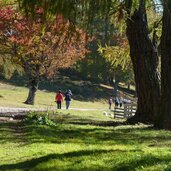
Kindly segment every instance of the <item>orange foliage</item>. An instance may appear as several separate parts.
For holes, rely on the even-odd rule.
[[[47,22],[42,24],[42,19],[41,13],[43,13],[43,9],[37,9],[36,15],[34,19],[24,17],[17,11],[10,7],[5,7],[0,9],[0,43],[5,41],[8,46],[10,45],[12,54],[15,58],[15,62],[19,63],[24,67],[25,71],[34,76],[37,74],[40,76],[52,77],[59,68],[64,68],[69,66],[73,64],[78,60],[82,59],[87,51],[85,47],[87,43],[87,37],[85,33],[81,29],[77,28],[68,21],[64,20],[61,15],[57,15],[56,20]]]

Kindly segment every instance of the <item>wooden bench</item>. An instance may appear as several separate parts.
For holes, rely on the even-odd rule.
[[[137,105],[134,103],[130,103],[132,104],[124,104],[124,106],[120,108],[121,107],[115,107],[114,110],[114,118],[129,118],[135,115],[136,109],[137,109]]]

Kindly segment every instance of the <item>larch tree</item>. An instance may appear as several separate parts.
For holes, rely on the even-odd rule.
[[[171,50],[170,52],[171,44],[171,1],[169,0],[165,0],[162,4],[163,10],[162,27],[161,46],[161,94],[160,105],[160,114],[155,124],[156,127],[164,129],[168,129],[171,130],[171,73]]]
[[[104,58],[108,64],[109,68],[108,69],[115,79],[114,88],[114,94],[115,98],[117,95],[117,91],[119,82],[122,81],[127,81],[132,79],[134,78],[133,73],[132,63],[129,54],[129,45],[126,36],[122,35],[118,35],[116,36],[115,37],[115,45],[111,46],[105,46],[103,47],[101,46],[100,45],[98,50],[100,54],[102,54]],[[125,79],[126,77],[126,80]]]
[[[28,16],[26,17],[16,9],[12,7],[8,6],[9,7],[2,7],[0,10],[0,39],[1,47],[3,47],[4,52],[11,54],[11,60],[15,63],[21,66],[24,70],[29,79],[29,94],[27,100],[24,102],[27,104],[34,104],[34,100],[35,94],[38,88],[39,83],[42,78],[49,78],[53,77],[56,72],[59,68],[64,68],[69,66],[73,64],[78,60],[84,57],[86,50],[85,46],[88,39],[85,33],[81,29],[77,28],[71,23],[67,20],[64,19],[62,15],[58,15],[52,20],[47,21],[43,23],[44,9],[42,8],[37,8],[34,17],[34,19]]]
[[[153,41],[149,36],[147,16],[146,11],[146,4],[145,0],[139,0],[138,8],[132,11],[132,5],[133,1],[131,0],[127,2],[127,8],[126,8],[128,16],[126,23],[127,25],[126,33],[129,41],[130,49],[130,54],[133,66],[135,77],[136,86],[138,101],[137,111],[136,112],[135,117],[131,118],[130,121],[148,122],[153,123],[158,115],[160,110],[158,108],[159,104],[160,94],[159,75],[157,70],[159,61],[158,56],[158,51],[156,46]]]

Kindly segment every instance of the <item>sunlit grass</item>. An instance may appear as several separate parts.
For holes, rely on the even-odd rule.
[[[26,105],[23,103],[27,97],[28,89],[23,87],[13,86],[4,83],[0,90],[0,106],[15,107],[25,107],[42,108],[47,109],[47,112],[43,114],[53,121],[54,125],[42,125],[32,122],[12,122],[8,123],[0,122],[0,170],[43,170],[47,171],[60,170],[74,170],[72,171],[89,170],[118,170],[122,171],[137,170],[141,170],[145,171],[150,170],[154,171],[167,170],[171,170],[171,133],[168,131],[160,130],[155,130],[146,125],[123,125],[124,120],[115,120],[110,116],[106,116],[103,114],[104,110],[79,111],[77,110],[58,110],[50,111],[49,109],[57,106],[54,102],[55,92],[46,91],[38,91],[36,97],[35,105],[33,106]],[[70,103],[72,108],[84,108],[105,109],[106,112],[113,114],[107,109],[108,105],[104,101],[94,100],[90,101],[84,98],[81,100],[74,100]],[[63,104],[63,108],[65,108],[65,104]]]
[[[55,97],[55,93],[53,92],[41,91],[37,91],[35,100],[35,104],[34,106],[30,105],[27,105],[23,103],[26,99],[28,94],[28,88],[13,86],[9,86],[7,85],[9,87],[4,86],[3,89],[1,86],[0,93],[0,106],[9,107],[17,107],[36,108],[43,108],[45,109],[56,108]],[[107,109],[108,107],[107,101],[102,101],[98,100],[93,102],[91,101],[82,101],[74,100],[74,93],[73,95],[73,99],[71,103],[71,108],[88,108]],[[65,107],[65,101],[62,106],[64,109]],[[7,84],[3,84],[5,85]]]
[[[57,126],[50,126],[31,123],[2,123],[0,129],[0,170],[81,170],[145,170],[171,170],[171,152],[170,148],[171,144],[171,133],[168,131],[160,130],[155,130],[146,125],[137,125],[133,126],[127,125],[122,125],[122,121],[118,126],[117,121],[98,113],[94,111],[77,111],[79,112],[71,111],[61,111],[61,112],[50,114],[49,118],[53,119]],[[113,122],[113,126],[107,126],[109,122]]]

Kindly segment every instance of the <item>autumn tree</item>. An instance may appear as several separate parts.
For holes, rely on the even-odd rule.
[[[118,35],[114,37],[115,41],[115,46],[105,46],[103,47],[101,46],[100,45],[98,50],[100,54],[102,54],[104,58],[109,65],[108,64],[108,69],[113,77],[111,77],[115,79],[114,88],[114,96],[117,96],[117,91],[119,82],[122,81],[129,81],[134,79],[133,74],[133,72],[131,60],[129,54],[129,45],[127,40],[125,36],[123,34],[122,36]]]
[[[170,76],[171,70],[171,50],[170,52],[171,44],[171,1],[167,0],[163,1],[161,2],[163,2],[160,7],[163,9],[162,27],[161,46],[161,94],[160,105],[161,103],[160,110],[160,114],[156,121],[155,126],[159,128],[171,130],[171,86],[171,74]]]
[[[19,64],[24,70],[29,79],[29,94],[27,100],[24,102],[27,104],[34,104],[34,100],[35,94],[38,88],[39,83],[42,78],[48,78],[52,77],[59,68],[64,68],[69,66],[73,64],[84,56],[86,52],[85,46],[88,39],[85,34],[82,30],[77,28],[71,23],[67,20],[64,19],[62,15],[57,15],[55,19],[43,22],[43,18],[44,8],[37,8],[35,13],[34,20],[30,17],[26,17],[14,8],[10,7],[4,7],[0,9],[0,37],[1,47],[3,47],[4,52],[11,54],[11,60],[15,63]]]

